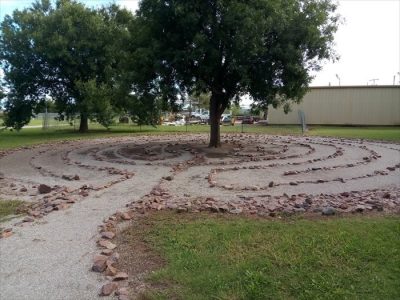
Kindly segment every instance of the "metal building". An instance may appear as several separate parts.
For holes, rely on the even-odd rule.
[[[305,96],[301,104],[292,106],[292,111],[286,115],[282,109],[269,109],[269,124],[299,124],[299,110],[305,112],[306,124],[337,125],[400,125],[400,86],[396,86],[351,86],[329,87],[311,87],[309,91]]]

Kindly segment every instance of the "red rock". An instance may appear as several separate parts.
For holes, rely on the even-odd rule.
[[[116,276],[118,274],[118,270],[114,267],[113,267],[111,263],[107,263],[107,266],[105,271],[105,275],[108,276]]]
[[[82,191],[78,194],[80,195],[84,197],[90,196],[88,195],[90,194],[86,191]]]
[[[62,177],[61,178],[65,180],[72,180],[72,176],[68,175],[62,175]]]
[[[31,217],[36,217],[40,216],[40,212],[35,210],[30,210],[29,212],[28,210],[28,215],[33,216]]]
[[[295,171],[288,171],[284,172],[284,174],[285,176],[290,175],[295,175],[298,173]]]
[[[63,203],[63,200],[54,200],[50,203],[54,206],[52,207],[55,207]]]
[[[121,216],[122,220],[128,220],[132,219],[132,217],[129,213],[125,212],[126,213],[122,213]]]
[[[229,211],[229,207],[226,205],[221,205],[218,207],[219,211],[225,213],[223,212],[228,212]]]
[[[130,300],[130,297],[127,295],[119,295],[118,298],[118,300]]]
[[[124,287],[121,287],[117,289],[115,293],[117,296],[123,295],[127,295],[129,294],[128,289]]]
[[[385,199],[390,199],[391,198],[391,194],[387,192],[383,195],[384,200]]]
[[[108,262],[113,263],[111,264],[117,263],[120,257],[119,253],[118,252],[114,252],[109,259]]]
[[[109,239],[113,239],[115,237],[115,233],[114,233],[110,231],[104,231],[106,232],[102,232],[101,235],[103,238]]]
[[[271,181],[268,186],[271,187],[275,186],[274,185],[274,182],[272,181]]]
[[[118,288],[118,284],[114,282],[111,282],[106,284],[101,288],[101,292],[100,296],[108,296]]]
[[[27,188],[26,187],[22,187],[20,190],[20,192],[27,192]]]
[[[115,281],[119,281],[128,279],[128,274],[124,272],[119,272],[114,276],[113,280]]]
[[[117,246],[111,242],[107,240],[101,240],[97,243],[101,246],[107,249],[112,250],[116,248]]]
[[[102,256],[103,255],[109,256],[112,255],[113,251],[109,249],[103,249],[101,252]]]
[[[53,207],[51,206],[46,207],[44,210],[46,213],[52,212],[50,211],[53,211]]]
[[[68,208],[69,208],[70,205],[63,203],[59,205],[58,205],[53,209],[58,210],[64,210]]]
[[[102,272],[106,269],[107,265],[106,262],[108,257],[103,255],[96,255],[94,259],[94,262],[92,266],[92,271],[97,272]]]
[[[362,213],[366,208],[366,206],[364,205],[357,205],[356,207],[352,209],[353,214],[354,212],[358,213]]]
[[[33,222],[34,220],[34,218],[29,216],[25,217],[22,221],[25,222]]]
[[[217,206],[213,205],[212,204],[209,208],[211,212],[217,212],[215,213],[219,212],[219,208]]]
[[[13,236],[13,232],[11,231],[7,231],[9,232],[4,232],[1,234],[1,238],[7,238],[11,236],[12,234]]]
[[[38,190],[40,194],[46,194],[51,192],[52,190],[53,189],[49,186],[44,184],[40,184],[38,187]]]
[[[179,207],[176,209],[178,213],[181,213],[189,211],[188,210],[188,208],[184,207]]]
[[[67,203],[71,204],[76,202],[76,200],[72,198],[69,198],[69,196],[66,200]]]

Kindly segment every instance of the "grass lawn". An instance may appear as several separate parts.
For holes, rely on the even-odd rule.
[[[308,133],[309,135],[328,136],[332,137],[355,138],[375,140],[382,140],[400,142],[400,127],[356,127],[322,126],[312,126]]]
[[[41,119],[31,119],[31,120],[28,125],[29,126],[42,126],[43,124],[43,120]]]
[[[151,248],[165,259],[166,263],[161,269],[152,273],[149,279],[155,289],[145,294],[144,299],[323,299],[400,299],[400,217],[375,217],[331,218],[312,220],[297,218],[278,220],[259,219],[224,215],[186,214],[177,215],[170,212],[152,214],[141,224],[136,224],[123,232],[124,241],[132,241],[131,248],[135,256],[135,244],[138,233]],[[156,287],[163,287],[157,291]]]
[[[23,129],[19,132],[6,130],[0,131],[0,150],[49,142],[58,140],[83,139],[105,137],[150,134],[185,133],[185,132],[204,133],[208,133],[210,129],[208,125],[174,126],[158,126],[157,128],[150,126],[134,126],[124,125],[114,126],[107,130],[97,125],[91,125],[89,133],[83,134],[79,133],[71,127],[42,130],[41,128],[29,128]],[[316,126],[311,128],[307,135],[320,136],[330,136],[350,138],[359,138],[394,141],[400,142],[400,127],[342,127]],[[243,131],[246,133],[261,133],[277,135],[285,135],[289,134],[296,135],[301,135],[301,130],[299,126],[290,125],[286,126],[263,126],[243,125],[245,126],[238,125],[234,126],[221,126],[221,133],[239,133]]]
[[[19,209],[25,202],[17,200],[0,200],[0,222],[6,221],[7,220],[11,217],[20,213]]]

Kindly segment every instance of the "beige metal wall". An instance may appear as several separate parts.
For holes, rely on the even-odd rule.
[[[305,96],[301,104],[292,106],[292,110],[289,114],[285,115],[282,109],[277,110],[273,109],[269,109],[269,124],[299,124],[298,110],[304,111],[307,124],[344,125],[400,125],[400,86],[349,86],[347,87],[312,87]]]

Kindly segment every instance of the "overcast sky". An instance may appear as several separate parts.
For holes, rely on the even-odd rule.
[[[361,85],[372,84],[371,79],[379,79],[375,82],[380,85],[392,85],[394,75],[396,75],[396,84],[400,83],[400,36],[400,0],[340,0],[338,12],[344,18],[345,23],[341,25],[336,35],[336,51],[341,57],[339,61],[334,64],[328,62],[324,64],[323,70],[316,74],[312,85],[316,86],[333,85],[338,85],[339,81],[335,74],[340,78],[341,85]],[[23,0],[0,0],[0,19],[2,20],[6,14],[10,14],[15,9],[21,9],[30,5],[33,1]],[[134,11],[138,4],[138,0],[117,0],[116,3]],[[80,0],[91,7],[114,2],[109,0]]]

